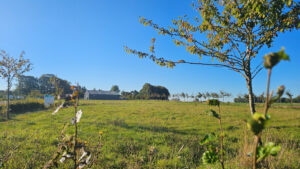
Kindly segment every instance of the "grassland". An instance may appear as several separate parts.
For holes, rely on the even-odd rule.
[[[218,133],[219,128],[218,123],[213,117],[209,116],[204,112],[211,107],[203,103],[194,103],[159,101],[81,101],[80,107],[83,111],[83,116],[79,124],[79,133],[81,140],[86,140],[91,148],[98,143],[98,131],[103,130],[103,146],[99,160],[93,168],[220,168],[219,164],[211,166],[204,165],[201,160],[201,155],[208,148],[199,144],[204,135],[213,132]],[[73,112],[73,108],[65,108],[54,116],[50,115],[53,110],[32,112],[13,116],[12,120],[0,123],[0,157],[6,156],[6,168],[41,168],[49,159],[56,149],[61,130],[66,122],[70,122]],[[263,134],[263,141],[272,141],[283,146],[277,157],[270,157],[262,163],[267,168],[300,168],[300,108],[285,105],[276,105],[270,110],[271,120]],[[246,128],[245,120],[250,116],[248,104],[235,104],[221,104],[222,115],[225,132],[225,168],[250,168],[252,159],[247,154],[251,152],[253,136]],[[60,168],[69,168],[71,164],[65,163]],[[70,134],[74,132],[71,126],[66,132]],[[257,105],[257,110],[262,111],[263,105]],[[154,152],[151,158],[149,149]]]

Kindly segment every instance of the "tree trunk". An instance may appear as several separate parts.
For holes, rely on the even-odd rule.
[[[9,94],[10,96],[10,80],[8,77],[7,84],[7,105],[6,116],[6,120],[9,120],[9,111],[10,99]]]
[[[249,99],[249,103],[250,111],[252,115],[256,112],[255,107],[254,96],[252,88],[252,83],[251,74],[250,77],[249,76],[247,80],[246,78],[247,83],[248,93]]]

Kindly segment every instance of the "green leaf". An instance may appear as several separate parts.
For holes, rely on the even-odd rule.
[[[220,119],[220,117],[218,113],[212,109],[208,110],[208,112],[210,113],[208,114],[218,119]]]
[[[205,135],[205,137],[200,141],[200,145],[203,145],[213,141],[217,139],[216,135],[214,134],[216,133],[212,133]]]
[[[276,146],[273,142],[269,142],[267,143],[263,146],[258,146],[257,151],[258,152],[257,155],[257,161],[260,161],[264,159],[270,155],[275,156],[277,155],[281,148],[281,146]]]
[[[205,151],[202,156],[202,160],[204,164],[212,164],[216,163],[219,159],[218,154],[214,151]]]

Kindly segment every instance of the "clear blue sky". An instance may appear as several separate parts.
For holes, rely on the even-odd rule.
[[[247,92],[245,81],[239,74],[225,69],[220,68],[185,65],[180,65],[172,69],[162,68],[148,60],[142,60],[137,57],[124,52],[123,44],[133,48],[148,51],[152,36],[157,38],[157,45],[156,50],[159,55],[166,57],[180,57],[191,58],[196,56],[189,56],[184,49],[178,48],[165,37],[159,37],[150,27],[145,27],[138,22],[139,15],[149,18],[159,24],[167,26],[174,19],[185,14],[192,15],[191,1],[183,0],[168,1],[164,0],[75,0],[0,0],[0,48],[17,57],[23,49],[26,53],[25,57],[31,60],[34,65],[34,69],[26,75],[39,76],[46,73],[54,74],[73,83],[78,82],[90,89],[96,88],[108,89],[115,84],[119,85],[121,90],[127,90],[140,89],[146,81],[152,84],[166,86],[171,93],[182,92],[195,93],[199,91],[216,91],[223,90],[237,94]],[[300,95],[300,50],[300,31],[296,31],[289,33],[281,34],[276,40],[272,48],[261,50],[256,60],[261,62],[263,54],[279,50],[283,45],[291,58],[291,62],[280,63],[273,72],[271,86],[275,91],[278,85],[283,84],[295,94]],[[254,92],[258,94],[265,90],[266,78],[266,71],[262,71],[254,80]],[[5,88],[4,80],[0,80],[0,90]]]

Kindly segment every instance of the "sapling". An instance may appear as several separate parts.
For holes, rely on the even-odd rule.
[[[210,108],[209,112],[213,117],[217,118],[219,123],[220,129],[220,142],[219,140],[220,148],[220,158],[219,160],[218,155],[213,149],[211,145],[209,148],[210,150],[203,153],[202,159],[204,163],[211,164],[216,162],[219,161],[223,169],[225,168],[224,165],[224,157],[223,142],[224,136],[221,117],[220,101],[216,99],[210,99],[207,101],[210,106],[217,106],[218,108],[218,114],[215,110],[211,109]],[[208,142],[214,140],[215,136],[214,134],[209,134],[211,135],[207,135],[201,142],[203,144]]]
[[[259,162],[265,158],[270,155],[274,156],[278,155],[277,154],[280,150],[280,146],[275,146],[275,144],[271,142],[266,143],[263,147],[261,140],[262,132],[270,118],[270,116],[268,113],[269,108],[270,108],[273,103],[280,99],[284,92],[285,87],[283,86],[279,86],[277,91],[277,95],[273,98],[273,91],[269,94],[270,84],[270,80],[271,76],[272,68],[276,65],[282,60],[289,60],[289,56],[284,52],[284,48],[278,52],[268,54],[264,56],[264,67],[269,70],[268,71],[268,75],[266,93],[266,99],[265,104],[264,113],[260,113],[256,112],[249,121],[247,125],[254,134],[255,136],[254,142],[253,159],[253,169],[256,169]]]
[[[64,132],[69,125],[70,124],[66,124],[61,133],[61,135],[59,139],[60,141],[59,145],[57,150],[52,157],[48,162],[43,168],[45,169],[47,168],[58,167],[58,162],[63,163],[67,160],[72,160],[73,162],[73,168],[75,169],[79,169],[83,168],[90,167],[92,164],[96,159],[91,160],[92,155],[90,151],[88,150],[87,143],[86,141],[82,141],[79,139],[78,132],[78,123],[79,123],[83,113],[81,109],[78,112],[78,108],[79,96],[78,87],[71,86],[72,91],[73,89],[73,93],[70,100],[69,98],[68,100],[68,104],[64,103],[61,104],[51,115],[55,115],[60,109],[64,107],[64,105],[73,105],[74,109],[74,116],[71,120],[71,124],[74,126],[75,132],[73,135],[65,135]],[[99,132],[99,137],[100,143],[97,147],[97,151],[100,151],[95,153],[97,158],[98,158],[100,152],[101,144],[101,138],[103,131]]]
[[[15,78],[20,76],[26,72],[30,71],[32,69],[32,65],[28,59],[24,59],[24,52],[21,53],[19,58],[15,58],[6,53],[5,51],[1,50],[0,53],[0,77],[6,79],[7,83],[7,104],[6,109],[7,107],[6,114],[6,120],[8,120],[10,116],[9,117],[10,109],[10,92],[12,85],[12,83]]]
[[[293,95],[290,91],[286,91],[286,94],[289,98],[290,103],[292,106],[293,99]]]

